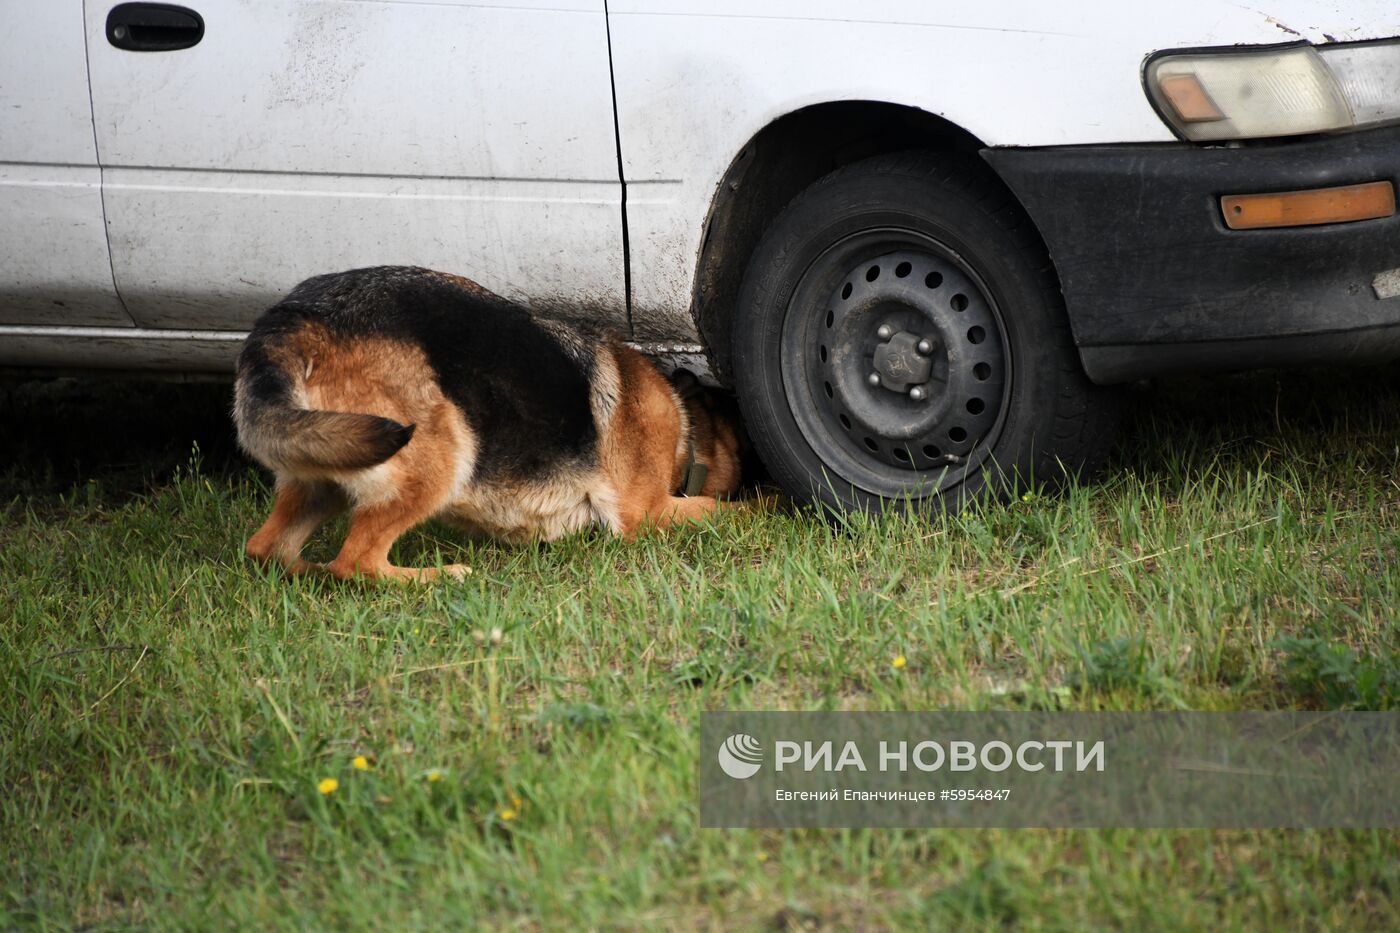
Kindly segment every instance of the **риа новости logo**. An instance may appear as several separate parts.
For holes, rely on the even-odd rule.
[[[738,733],[728,737],[722,744],[718,753],[718,761],[725,774],[734,779],[746,779],[752,777],[761,767],[763,756],[763,749],[760,742],[748,734]]]

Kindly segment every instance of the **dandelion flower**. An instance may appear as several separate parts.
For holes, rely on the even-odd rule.
[[[499,816],[501,820],[507,822],[515,819],[517,815],[517,810],[510,808],[506,808],[499,811]]]
[[[498,627],[493,627],[490,632],[490,640],[493,645],[500,645],[503,640],[503,633],[502,629]]]
[[[907,662],[905,656],[899,655],[894,657],[891,663],[892,667],[897,670],[901,670],[905,668]]]
[[[322,779],[318,784],[318,789],[321,794],[328,796],[336,792],[339,786],[338,780],[332,777],[328,777]]]
[[[357,770],[362,771],[366,771],[370,769],[370,764],[366,757],[362,755],[357,755],[352,760],[352,766]]]
[[[519,810],[522,806],[523,800],[518,794],[511,792],[509,794],[509,798],[514,809]]]
[[[430,782],[437,782],[441,780],[442,776],[441,770],[435,768],[429,770],[426,774],[426,779]]]

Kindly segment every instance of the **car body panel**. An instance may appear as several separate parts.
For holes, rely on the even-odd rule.
[[[1107,0],[1074,4],[995,0],[974,4],[933,4],[911,0],[754,0],[613,0],[609,3],[623,167],[627,181],[634,319],[647,321],[650,333],[697,341],[700,335],[691,315],[697,261],[711,204],[733,159],[763,128],[790,113],[826,101],[867,100],[907,105],[943,117],[989,146],[1050,146],[1175,142],[1175,137],[1153,110],[1142,88],[1141,69],[1150,53],[1166,48],[1310,41],[1321,43],[1400,35],[1400,7],[1382,0],[1330,3],[1283,0],[1255,5],[1207,0],[1148,5]]]
[[[88,3],[87,30],[95,120],[116,284],[133,318],[143,327],[245,329],[259,312],[308,275],[360,265],[409,262],[467,274],[504,295],[584,305],[594,314],[625,321],[624,268],[618,171],[603,0],[515,3],[306,0],[201,0],[205,36],[194,48],[157,54],[118,50],[105,39],[107,3]]]
[[[23,14],[6,15],[8,27],[0,33],[0,324],[85,324],[131,326],[114,287],[103,220],[100,173],[95,150],[82,29],[83,0],[48,0],[41,4],[27,4]]]

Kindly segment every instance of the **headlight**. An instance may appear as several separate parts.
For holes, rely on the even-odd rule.
[[[1146,73],[1147,89],[1165,120],[1182,136],[1193,141],[1234,140],[1325,132],[1400,119],[1400,41],[1317,47],[1304,46],[1241,51],[1203,52],[1160,56],[1149,63]]]

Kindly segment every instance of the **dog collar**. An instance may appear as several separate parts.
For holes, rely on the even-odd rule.
[[[683,470],[683,477],[681,489],[683,496],[690,497],[698,495],[704,487],[708,472],[708,465],[697,461],[695,445],[693,439],[687,439],[687,460]]]

